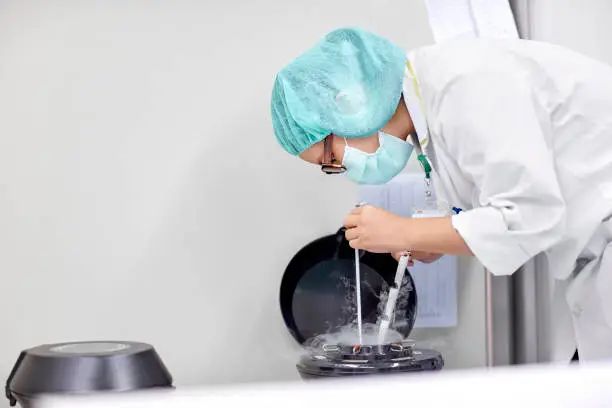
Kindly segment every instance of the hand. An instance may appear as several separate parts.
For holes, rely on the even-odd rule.
[[[345,235],[352,248],[364,250],[375,253],[393,253],[407,250],[410,248],[404,248],[408,231],[407,223],[408,219],[394,214],[376,207],[366,205],[355,209],[345,218],[344,225],[347,229]]]
[[[443,254],[439,254],[426,252],[415,251],[411,253],[411,257],[408,266],[414,266],[414,259],[422,263],[428,264],[434,262],[440,258]],[[392,254],[393,258],[399,261],[400,257],[406,252],[404,251]]]

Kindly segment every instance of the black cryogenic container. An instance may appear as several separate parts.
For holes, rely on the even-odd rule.
[[[444,362],[440,353],[434,350],[422,349],[415,349],[412,344],[405,342],[377,346],[324,345],[302,356],[297,365],[297,369],[302,379],[306,380],[339,377],[357,376],[379,374],[393,374],[428,371],[437,371],[443,368]]]
[[[410,335],[415,323],[418,305],[416,289],[410,271],[406,271],[401,285],[395,313],[390,327],[396,334],[395,338],[387,340],[387,345],[355,345],[345,338],[334,336],[335,330],[354,324],[355,311],[349,306],[355,304],[355,252],[345,238],[345,229],[340,229],[336,233],[314,240],[297,252],[288,265],[282,278],[280,292],[280,306],[286,326],[296,341],[306,348],[296,367],[302,379],[312,379],[411,372],[438,371],[444,367],[443,356],[435,350],[415,348],[412,342],[405,340]],[[398,264],[390,255],[370,253],[361,251],[358,256],[360,265],[361,313],[363,324],[376,327],[381,311],[381,294],[394,284],[395,274]]]
[[[137,342],[97,341],[95,342],[73,342],[38,346],[21,352],[6,382],[5,393],[12,407],[18,404],[25,408],[29,408],[37,397],[48,394],[65,394],[69,395],[105,392],[123,392],[157,388],[172,388],[172,377],[152,345]]]

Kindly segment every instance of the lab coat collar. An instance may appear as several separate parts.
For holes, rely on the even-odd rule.
[[[403,97],[410,115],[422,148],[425,150],[429,144],[429,132],[425,116],[422,105],[422,101],[418,87],[418,78],[415,66],[412,62],[414,53],[410,52],[407,56],[407,64],[405,71],[403,86]],[[415,75],[414,79],[408,67],[408,63]]]

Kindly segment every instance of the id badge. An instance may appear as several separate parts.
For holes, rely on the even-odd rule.
[[[427,202],[424,207],[412,208],[412,218],[424,218],[447,217],[452,216],[458,214],[464,210],[457,207],[451,206],[444,203],[440,203],[436,206]]]
[[[412,215],[412,218],[428,218],[445,217],[449,215],[449,213],[438,209],[415,209]]]

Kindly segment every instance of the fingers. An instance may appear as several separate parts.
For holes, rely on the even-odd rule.
[[[425,264],[429,264],[434,262],[438,260],[441,256],[440,254],[429,253],[419,252],[412,252],[412,256],[411,261],[414,260],[418,261],[421,263]],[[399,256],[401,256],[400,252],[397,256],[397,258],[394,254],[394,258],[399,259]]]
[[[359,229],[357,228],[350,228],[345,231],[345,237],[351,247],[355,249],[365,249],[360,246],[359,234]]]
[[[393,258],[398,262],[400,261],[401,257],[405,255],[405,252],[400,252],[402,253],[398,253],[392,254]],[[407,266],[414,266],[414,260],[411,256],[408,261]]]
[[[402,252],[398,252],[394,253],[391,254],[394,259],[399,262],[401,257],[407,254],[407,252],[403,251]],[[411,257],[409,259],[407,266],[414,266],[414,260],[411,255]]]
[[[359,229],[357,228],[350,228],[345,231],[345,237],[349,242],[355,240],[359,238]]]
[[[369,205],[361,205],[356,207],[350,212],[353,214],[357,214],[357,215],[361,213],[362,212],[364,208],[369,207]]]
[[[348,229],[358,226],[359,221],[360,217],[359,214],[355,214],[351,212],[345,219],[344,222],[344,226]]]
[[[419,252],[421,253],[417,253],[413,254],[415,258],[416,259],[421,262],[427,264],[432,263],[438,260],[441,256],[441,254],[431,253],[427,253]]]
[[[367,205],[363,206],[357,207],[352,210],[347,216],[344,221],[344,226],[347,228],[351,228],[357,226],[361,215],[365,208],[371,207]]]
[[[349,242],[350,247],[354,249],[363,250],[365,249],[362,244],[362,243],[359,239],[355,239],[350,241]]]

